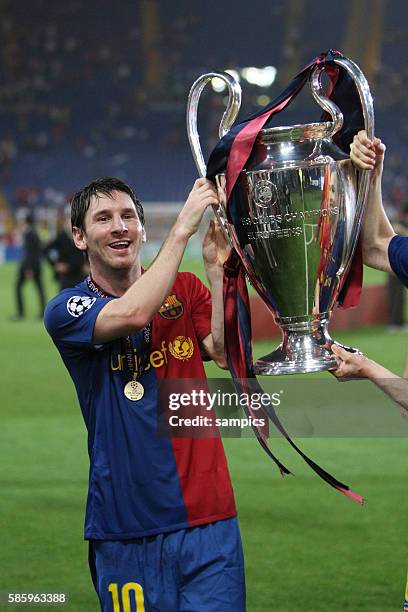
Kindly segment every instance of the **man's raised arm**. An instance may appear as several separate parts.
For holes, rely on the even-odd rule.
[[[211,182],[205,179],[197,179],[183,208],[155,260],[146,272],[132,284],[130,288],[119,298],[111,301],[101,310],[96,321],[94,333],[95,344],[105,343],[119,337],[123,337],[140,330],[150,322],[159,309],[174,283],[188,240],[197,230],[207,206],[219,204],[217,193]]]

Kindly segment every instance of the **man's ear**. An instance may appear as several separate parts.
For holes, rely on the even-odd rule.
[[[75,245],[79,250],[86,251],[87,249],[87,244],[85,231],[75,226],[72,229],[72,234]]]

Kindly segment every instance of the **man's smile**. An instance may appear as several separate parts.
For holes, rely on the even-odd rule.
[[[118,240],[111,242],[108,246],[113,249],[116,250],[127,250],[131,244],[131,240],[121,239],[123,240]]]

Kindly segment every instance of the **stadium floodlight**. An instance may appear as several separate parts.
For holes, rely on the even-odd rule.
[[[211,80],[211,84],[214,91],[218,93],[222,92],[226,89],[226,85],[224,81],[221,79],[216,77]],[[227,69],[224,71],[228,73],[232,76],[239,82],[240,80],[240,75],[238,71],[234,69]]]
[[[256,103],[260,106],[265,106],[271,102],[271,97],[265,94],[262,94],[256,97]]]
[[[233,77],[239,82],[240,82],[240,75],[238,71],[234,69],[226,69],[225,71]]]
[[[219,92],[223,92],[226,88],[226,86],[223,80],[217,77],[215,77],[211,80],[211,84],[214,91],[218,93]]]
[[[266,66],[262,68],[250,67],[242,68],[241,73],[242,78],[251,84],[261,87],[269,87],[275,80],[277,71],[276,67],[272,66]]]

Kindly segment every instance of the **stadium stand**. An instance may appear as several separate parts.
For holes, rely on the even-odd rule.
[[[258,0],[252,3],[250,24],[232,12],[229,3],[208,2],[202,5],[182,0],[175,12],[172,3],[151,1],[111,3],[106,0],[69,0],[63,4],[37,0],[24,4],[2,0],[3,17],[0,26],[4,49],[0,62],[3,78],[0,84],[0,187],[12,209],[34,205],[60,206],[74,190],[97,175],[112,174],[134,183],[144,201],[181,201],[196,174],[185,133],[185,107],[189,86],[198,75],[208,70],[270,64],[278,66],[277,80],[266,93],[272,97],[284,86],[287,73],[300,67],[326,45],[341,48],[347,37],[331,27],[333,23],[346,23],[350,9],[347,3],[334,3],[329,13],[322,12],[318,24],[313,22],[310,0],[299,2],[274,2],[267,8]],[[396,27],[396,12],[388,11],[383,17],[382,59],[373,78],[378,130],[388,144],[387,171],[384,182],[388,203],[398,210],[406,201],[408,177],[403,164],[407,151],[404,139],[407,131],[403,119],[406,104],[403,85],[407,69],[397,61],[407,37],[406,29]],[[200,127],[203,143],[215,143],[222,102],[221,96],[206,94]],[[299,122],[299,117],[317,118],[311,103],[303,96],[301,106],[285,114],[285,123]],[[243,114],[252,111],[258,103],[259,90],[244,83]],[[236,46],[225,45],[223,33],[228,23],[229,39],[236,40]],[[248,42],[248,27],[257,32],[257,45]]]

